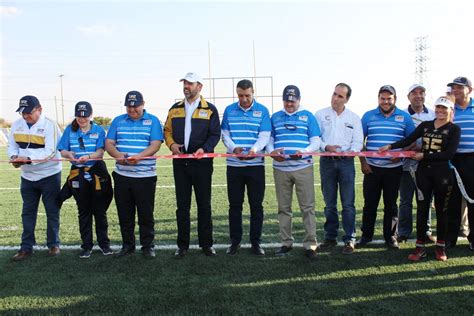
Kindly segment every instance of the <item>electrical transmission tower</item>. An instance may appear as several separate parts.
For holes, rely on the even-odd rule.
[[[427,61],[428,59],[426,54],[427,48],[428,50],[427,43],[427,36],[421,36],[415,38],[415,53],[416,51],[415,60],[415,82],[423,85],[426,78],[427,66]]]

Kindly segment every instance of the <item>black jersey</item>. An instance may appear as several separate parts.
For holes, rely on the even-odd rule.
[[[453,158],[459,144],[460,138],[460,127],[450,122],[449,122],[438,128],[435,128],[434,121],[425,121],[419,124],[413,133],[406,138],[396,142],[391,145],[392,149],[401,148],[405,147],[411,144],[419,138],[422,138],[422,153],[425,155],[422,161],[429,162],[436,162],[447,161]]]

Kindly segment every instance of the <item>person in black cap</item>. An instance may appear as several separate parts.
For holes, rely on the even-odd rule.
[[[364,175],[363,186],[364,203],[362,219],[362,235],[357,244],[358,248],[364,246],[371,242],[373,238],[379,200],[383,192],[384,211],[383,224],[383,237],[388,248],[395,249],[399,248],[396,231],[398,219],[397,199],[402,171],[402,160],[398,158],[368,158],[360,157],[362,171]],[[378,98],[378,107],[365,113],[361,119],[364,135],[366,151],[376,151],[381,147],[394,142],[409,135],[415,129],[413,121],[408,113],[396,108],[396,92],[394,87],[390,85],[384,85],[379,89]]]
[[[81,101],[75,105],[75,119],[66,128],[58,146],[61,155],[71,161],[71,170],[60,196],[62,201],[73,195],[76,201],[78,209],[79,227],[82,241],[80,258],[89,258],[93,247],[93,234],[92,225],[94,216],[98,244],[105,256],[114,254],[111,249],[108,234],[107,210],[111,202],[113,195],[110,176],[104,161],[100,160],[103,156],[105,144],[105,132],[103,128],[92,121],[92,107],[89,102]]]
[[[154,245],[155,230],[154,225],[154,206],[157,177],[156,172],[156,159],[145,159],[156,154],[162,144],[163,136],[161,124],[157,117],[145,111],[144,107],[145,102],[141,93],[137,91],[129,91],[124,99],[127,113],[119,116],[114,119],[108,131],[106,141],[106,149],[109,154],[116,159],[116,168],[112,174],[114,181],[114,194],[119,220],[122,238],[122,248],[116,255],[116,259],[135,253],[135,215],[137,213],[142,254],[146,258],[155,258]]]
[[[448,85],[451,89],[451,95],[455,98],[454,123],[461,128],[461,134],[459,146],[452,162],[459,174],[459,178],[451,199],[448,229],[447,244],[447,248],[456,246],[461,221],[462,203],[463,196],[467,203],[469,228],[470,232],[468,236],[469,246],[470,250],[474,250],[474,171],[474,143],[473,139],[474,135],[474,102],[470,95],[472,91],[472,82],[466,77],[457,77]],[[462,194],[460,189],[464,189]]]
[[[204,99],[200,94],[202,87],[202,79],[195,73],[188,73],[180,80],[183,84],[184,100],[175,103],[169,110],[164,130],[166,144],[174,154],[195,154],[212,153],[220,138],[221,130],[218,112],[215,106]],[[197,206],[199,245],[206,256],[214,257],[217,253],[213,247],[213,237],[211,201],[211,190],[213,167],[213,158],[204,158],[202,159],[173,159],[173,168],[176,192],[177,209],[176,214],[178,230],[177,244],[178,248],[175,253],[175,258],[183,258],[187,253],[190,242],[190,217],[191,195],[194,187]]]
[[[62,136],[57,124],[42,114],[42,108],[38,99],[30,94],[21,98],[17,111],[22,116],[12,124],[8,145],[8,155],[12,164],[15,168],[21,168],[21,194],[23,202],[22,213],[22,219],[23,229],[21,247],[12,259],[17,262],[23,260],[33,255],[33,247],[36,243],[35,230],[39,200],[42,199],[45,208],[47,220],[47,236],[48,256],[57,256],[60,252],[59,225],[60,221],[59,210],[57,199],[61,182],[61,165],[59,153],[56,149],[58,139]]]

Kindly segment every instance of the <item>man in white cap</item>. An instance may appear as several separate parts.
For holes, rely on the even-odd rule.
[[[205,153],[212,153],[220,139],[221,131],[218,112],[216,107],[204,99],[200,94],[203,86],[202,80],[197,73],[189,72],[180,80],[183,84],[184,100],[177,102],[170,108],[164,129],[165,142],[174,155],[185,154],[196,154],[197,158],[173,159],[173,167],[177,207],[176,214],[178,230],[177,244],[178,248],[175,253],[176,258],[183,258],[188,252],[190,241],[190,217],[191,195],[194,187],[197,207],[199,245],[206,256],[215,256],[216,252],[213,246],[211,210],[211,190],[213,167],[213,158],[207,158],[199,159],[199,155]]]
[[[42,106],[36,97],[30,95],[22,97],[17,111],[22,116],[13,123],[9,137],[8,154],[10,161],[15,168],[21,167],[21,194],[23,202],[22,215],[23,232],[20,250],[13,256],[12,261],[21,261],[33,255],[33,247],[36,243],[35,230],[39,202],[41,197],[46,212],[47,222],[47,236],[48,256],[57,256],[60,252],[59,227],[60,219],[57,198],[60,190],[61,180],[61,164],[60,160],[52,161],[50,160],[61,158],[56,148],[61,135],[59,128],[55,122],[45,117],[42,113]]]
[[[398,242],[406,242],[411,236],[413,228],[413,200],[415,189],[415,184],[413,180],[414,171],[417,169],[418,161],[411,159],[405,159],[403,166],[403,171],[400,183],[400,187],[399,191],[400,195],[398,231]],[[420,84],[412,84],[409,89],[407,97],[410,103],[408,107],[404,111],[410,114],[413,120],[415,127],[424,121],[429,121],[435,119],[435,113],[424,105],[425,100],[426,88]],[[426,242],[434,242],[434,239],[431,235],[431,216],[428,216],[428,220],[426,230]],[[421,139],[406,149],[420,151],[421,149]]]

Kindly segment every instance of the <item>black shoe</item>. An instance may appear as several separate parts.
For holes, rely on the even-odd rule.
[[[135,252],[135,248],[128,248],[124,247],[117,253],[115,253],[114,258],[120,258],[133,254]]]
[[[368,243],[372,242],[372,238],[361,237],[357,243],[356,245],[358,248],[366,246]]]
[[[317,254],[316,250],[308,249],[306,249],[305,252],[305,256],[310,259],[315,259],[316,257],[316,252]]]
[[[114,254],[113,250],[108,246],[104,246],[106,247],[101,247],[102,254],[105,256],[109,256]]]
[[[91,254],[91,250],[89,249],[82,249],[80,253],[79,258],[83,259],[87,259],[90,258]]]
[[[334,247],[337,246],[337,242],[338,241],[334,240],[325,239],[323,243],[318,246],[321,250],[329,250],[329,249]]]
[[[144,248],[143,247],[142,252],[143,257],[148,258],[148,259],[155,258],[155,252],[153,248]]]
[[[387,247],[387,248],[391,249],[395,249],[395,250],[399,249],[399,245],[396,239],[397,238],[393,238],[390,240],[385,242],[385,243]]]
[[[253,244],[251,247],[251,252],[255,255],[259,256],[263,256],[265,255],[265,251],[264,250],[260,245],[261,244]]]
[[[202,252],[207,256],[212,257],[216,256],[216,252],[214,248],[212,247],[202,247]]]
[[[226,252],[227,255],[234,255],[238,253],[236,252],[238,252],[240,248],[240,244],[231,244],[228,248]]]
[[[289,252],[294,248],[286,246],[282,246],[282,247],[275,251],[275,256],[285,256],[289,254]]]
[[[174,256],[177,258],[181,258],[185,257],[188,251],[187,250],[187,249],[182,248],[178,248],[175,252]]]

